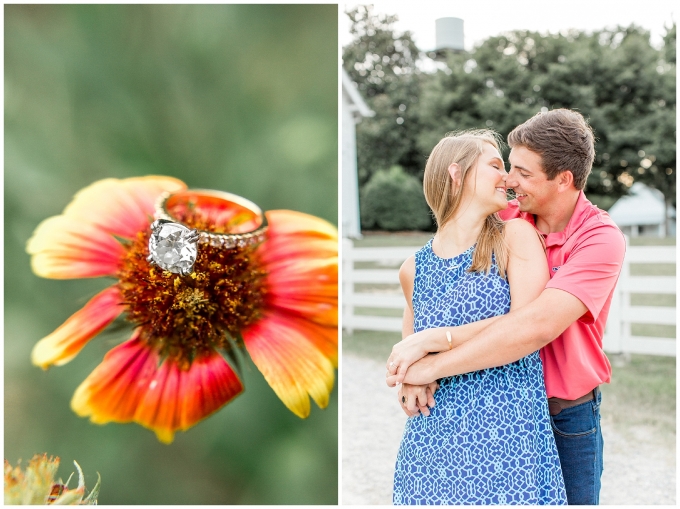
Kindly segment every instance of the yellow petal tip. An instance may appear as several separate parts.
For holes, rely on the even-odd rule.
[[[174,440],[174,432],[173,432],[169,430],[153,430],[155,433],[159,441],[167,445],[171,444]]]

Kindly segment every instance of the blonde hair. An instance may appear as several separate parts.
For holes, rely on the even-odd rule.
[[[435,217],[439,229],[453,217],[460,204],[462,195],[465,188],[468,174],[473,173],[486,142],[499,150],[503,143],[499,135],[493,131],[484,129],[450,133],[435,146],[430,155],[426,165],[423,183],[425,198]],[[508,250],[504,235],[504,223],[496,213],[487,216],[477,240],[477,244],[469,271],[490,272],[494,254],[500,276],[505,278],[508,259]],[[456,162],[460,169],[460,185],[455,185],[448,171],[449,166]]]

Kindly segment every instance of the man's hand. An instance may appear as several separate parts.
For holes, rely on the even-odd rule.
[[[426,416],[430,416],[430,408],[435,406],[434,394],[439,387],[437,383],[434,382],[426,385],[416,385],[402,384],[398,392],[399,403],[407,416],[412,417],[421,413]]]

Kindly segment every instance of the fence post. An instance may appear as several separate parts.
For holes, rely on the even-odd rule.
[[[620,315],[620,352],[630,355],[630,353],[631,323],[626,314],[626,310],[630,308],[631,303],[630,300],[631,294],[629,290],[630,266],[629,256],[624,257],[620,278],[625,284],[621,286],[619,311]],[[628,236],[624,235],[626,243],[626,253],[631,246]]]
[[[621,270],[613,295],[603,340],[603,349],[608,352],[614,354],[619,354],[623,353],[623,338],[625,334],[624,328],[623,311],[625,299],[624,294],[629,283],[628,279],[627,262],[628,257],[626,253],[623,261]],[[628,247],[628,238],[625,234],[626,244],[626,252]]]
[[[623,334],[622,311],[622,297],[621,295],[622,289],[626,283],[622,268],[622,270],[615,289],[613,295],[603,340],[603,349],[608,352],[615,354],[622,354],[622,338]]]
[[[343,327],[349,335],[353,333],[353,311],[352,296],[354,292],[353,274],[354,264],[352,253],[353,247],[353,242],[348,238],[342,238],[342,270],[343,306],[342,321]]]

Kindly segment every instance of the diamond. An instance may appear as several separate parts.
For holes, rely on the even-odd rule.
[[[191,273],[197,255],[196,236],[190,229],[180,224],[171,222],[158,224],[153,230],[149,242],[149,251],[152,259],[159,267],[172,273],[187,274]]]

